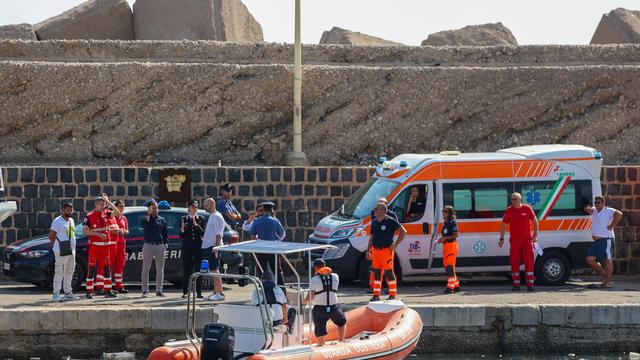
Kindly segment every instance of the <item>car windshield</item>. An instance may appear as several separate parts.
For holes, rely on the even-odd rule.
[[[372,178],[355,192],[344,204],[344,212],[340,208],[334,215],[361,219],[367,216],[369,216],[374,207],[377,200],[382,197],[386,197],[398,187],[399,183],[384,179]]]

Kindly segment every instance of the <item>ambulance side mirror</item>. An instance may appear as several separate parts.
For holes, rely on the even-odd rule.
[[[424,223],[422,224],[423,226],[423,234],[430,234],[431,230],[430,232],[430,224],[428,223]]]

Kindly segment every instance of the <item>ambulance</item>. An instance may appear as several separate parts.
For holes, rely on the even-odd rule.
[[[369,264],[365,257],[371,226],[372,209],[381,196],[389,200],[389,209],[395,213],[407,231],[407,236],[396,251],[395,270],[399,278],[405,276],[444,273],[441,244],[436,244],[442,225],[441,209],[448,204],[455,208],[459,227],[457,273],[510,272],[508,240],[502,248],[498,247],[499,231],[504,211],[510,203],[510,193],[517,192],[522,194],[523,202],[533,208],[539,220],[539,243],[543,255],[536,255],[535,274],[537,284],[557,285],[565,283],[573,270],[586,267],[585,258],[587,250],[592,243],[590,232],[592,219],[584,210],[585,205],[592,204],[594,197],[601,194],[600,176],[602,167],[602,154],[594,149],[578,145],[538,145],[509,148],[490,153],[463,153],[456,151],[445,151],[438,154],[404,154],[391,159],[379,158],[374,174],[333,213],[321,220],[307,242],[333,244],[336,248],[313,255],[325,259],[330,267],[342,277],[368,284]]]

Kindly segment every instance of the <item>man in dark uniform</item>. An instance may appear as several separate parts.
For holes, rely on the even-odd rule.
[[[256,239],[272,241],[282,241],[285,237],[285,231],[279,220],[273,216],[275,203],[271,202],[265,202],[260,204],[263,210],[263,215],[255,219],[252,223],[250,229],[250,234],[252,235],[252,239]],[[273,255],[265,254],[258,254],[257,256],[263,271],[267,271],[267,268],[276,269],[275,264],[275,258]],[[282,266],[278,266],[278,283],[282,285],[284,280]]]
[[[455,212],[452,206],[447,205],[442,210],[444,222],[443,221],[442,237],[436,241],[439,244],[443,244],[443,264],[445,268],[448,279],[447,285],[444,293],[447,294],[458,292],[460,288],[459,281],[456,274],[456,261],[458,253],[458,245],[457,241],[458,233],[458,227],[455,218]]]
[[[198,201],[192,200],[187,203],[188,209],[188,213],[180,218],[180,236],[182,240],[182,250],[181,254],[183,265],[183,299],[187,296],[188,291],[189,279],[192,273],[199,271],[202,258],[202,239],[204,234],[205,222],[205,218],[197,214],[198,208]],[[197,297],[202,299],[201,287],[202,283],[200,277],[196,285]]]
[[[393,268],[394,264],[394,256],[395,250],[403,240],[406,235],[406,231],[402,225],[396,220],[387,215],[387,206],[382,203],[377,203],[374,212],[375,216],[371,220],[371,234],[369,240],[368,247],[367,258],[371,260],[374,272],[374,285],[372,301],[379,301],[379,297],[381,293],[382,278],[386,275],[386,279],[389,289],[389,295],[388,300],[395,300],[397,293],[397,286],[396,279]],[[396,231],[399,231],[399,236],[395,244],[393,238]]]
[[[234,230],[238,230],[238,224],[242,217],[234,205],[231,199],[232,193],[235,187],[231,184],[227,183],[223,185],[222,184],[220,192],[221,198],[216,201],[217,211],[221,213],[226,223],[230,225]]]
[[[396,213],[388,208],[388,200],[386,198],[382,197],[377,200],[376,204],[384,204],[387,208],[387,216],[394,219],[398,222],[400,222],[398,217]],[[371,292],[373,292],[374,284],[374,273],[373,268],[370,263],[369,268],[369,288]],[[371,218],[373,219],[375,215],[374,212],[376,211],[372,209],[371,214]]]

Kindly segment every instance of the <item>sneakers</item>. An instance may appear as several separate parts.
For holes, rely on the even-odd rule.
[[[61,296],[59,295],[61,294],[53,294],[51,301],[54,302],[61,302],[63,301]]]
[[[203,295],[201,294],[197,294],[197,298],[198,298],[202,299],[203,297]]]
[[[93,293],[86,293],[85,298],[88,299],[93,299]]]
[[[452,294],[456,291],[453,289],[447,288],[444,290],[444,294]]]
[[[156,296],[159,297],[166,297],[166,295],[161,292],[156,292]]]
[[[370,302],[380,301],[380,297],[378,295],[374,295],[370,300]]]
[[[527,289],[528,292],[534,292],[535,290],[533,286],[528,286]]]
[[[390,295],[387,297],[388,302],[390,300],[396,300],[396,296]]]
[[[123,288],[115,288],[114,291],[118,292],[116,293],[125,294],[130,292],[127,289]]]
[[[75,301],[79,300],[79,297],[72,293],[67,293],[69,294],[65,294],[65,296],[63,298],[64,301]]]
[[[515,292],[519,292],[520,291],[520,287],[518,286],[513,286],[511,291]]]
[[[105,295],[105,291],[102,289],[98,290],[96,290],[95,294],[99,296],[104,295]]]
[[[186,293],[182,295],[183,300],[184,299],[187,298],[187,294]]]
[[[117,293],[113,291],[109,291],[107,292],[106,292],[104,296],[106,297],[104,298],[115,298],[117,297]]]
[[[217,293],[215,293],[211,295],[207,297],[206,296],[206,300],[213,301],[223,301],[225,300],[225,296],[221,294]]]
[[[141,295],[141,297],[146,298],[148,296],[148,292],[143,292]]]

